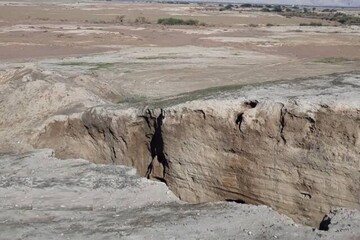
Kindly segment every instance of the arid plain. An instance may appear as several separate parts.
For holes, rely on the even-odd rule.
[[[106,2],[2,2],[0,6],[0,144],[2,171],[0,190],[3,194],[0,200],[0,239],[84,239],[84,235],[94,239],[273,239],[360,239],[360,206],[359,152],[360,142],[359,107],[360,27],[317,18],[289,16],[256,8],[233,7],[225,10],[218,4],[181,4]],[[193,25],[165,25],[158,22],[162,17],[198,21]],[[316,230],[326,212],[334,219],[329,231]],[[154,182],[135,176],[134,169],[114,165],[134,166],[140,176],[162,181]],[[347,14],[358,15],[357,9],[337,9]],[[206,203],[226,200],[232,203]],[[321,15],[323,9],[317,7],[316,12]],[[243,205],[239,202],[266,206]],[[36,150],[41,148],[49,148],[54,150]]]

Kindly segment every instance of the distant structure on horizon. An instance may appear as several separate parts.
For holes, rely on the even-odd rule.
[[[360,0],[189,0],[189,2],[227,2],[240,3],[261,4],[271,4],[288,5],[321,6],[343,7],[360,7]],[[176,1],[180,2],[183,1],[187,1],[185,0],[163,0],[166,1]]]

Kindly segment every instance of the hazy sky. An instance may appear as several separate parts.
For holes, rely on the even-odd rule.
[[[201,1],[205,2],[209,1],[218,2],[226,2],[247,3],[251,3],[272,4],[288,4],[305,5],[326,6],[334,6],[355,7],[360,7],[360,0],[190,0],[193,1]],[[63,1],[70,2],[74,2],[78,1],[82,2],[83,0],[22,0],[31,2],[34,1],[55,2],[59,2]],[[164,1],[188,1],[186,0],[161,0]],[[11,2],[11,0],[0,0],[0,2],[3,1],[7,1]],[[115,1],[124,1],[122,0],[112,0]],[[84,0],[86,1],[93,1],[91,0]],[[132,1],[130,0],[124,0],[127,1]]]
[[[356,7],[360,7],[360,0],[238,0],[239,2],[256,3],[264,3],[283,4],[288,4],[307,5],[315,5],[319,6],[323,5],[330,6],[343,6]]]

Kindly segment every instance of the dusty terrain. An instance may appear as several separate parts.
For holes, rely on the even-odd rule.
[[[332,212],[333,222],[329,232],[321,231],[295,224],[292,220],[265,206],[258,207],[233,203],[187,204],[176,199],[163,183],[152,181],[133,175],[137,172],[130,168],[121,166],[96,165],[80,159],[76,159],[60,161],[53,157],[52,150],[43,150],[16,156],[12,155],[4,155],[0,157],[0,161],[2,166],[0,190],[1,194],[0,219],[1,239],[116,239],[305,239],[355,239],[353,230],[360,229],[359,220],[355,211],[349,211],[345,209],[337,209]]]
[[[66,56],[70,55],[118,50],[128,46],[143,46],[172,47],[181,46],[230,47],[243,50],[251,50],[284,56],[306,58],[341,57],[352,59],[360,56],[359,39],[359,27],[354,26],[340,27],[331,22],[316,20],[323,23],[324,27],[299,27],[299,23],[311,23],[311,19],[293,17],[287,18],[274,13],[250,12],[246,9],[234,11],[227,11],[219,12],[218,7],[199,6],[195,4],[185,5],[148,4],[106,3],[51,4],[35,3],[14,3],[0,2],[0,59],[25,59],[48,56]],[[155,24],[160,17],[177,17],[185,19],[191,18],[198,20],[208,26],[190,27],[168,27]],[[149,24],[135,22],[138,17],[144,17]],[[275,27],[265,27],[270,23]],[[122,23],[118,17],[123,17]]]
[[[218,5],[97,2],[68,3],[0,2],[0,141],[1,163],[0,239],[82,239],[86,238],[103,239],[256,239],[360,239],[360,207],[360,139],[359,106],[360,26],[345,26],[320,20],[323,26],[298,26],[313,20],[302,18],[287,18],[276,14],[244,9],[220,12]],[[199,26],[165,26],[157,24],[157,19],[170,16],[185,19],[196,19],[203,23]],[[329,231],[316,230],[326,213],[333,219]],[[139,176],[161,181],[167,183],[153,182]],[[229,200],[233,203],[205,203]],[[242,202],[269,207],[237,204]],[[147,21],[136,21],[140,16]],[[48,147],[55,150],[37,150]]]

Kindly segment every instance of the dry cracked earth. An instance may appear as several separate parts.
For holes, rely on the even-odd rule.
[[[38,1],[1,2],[0,9],[0,239],[279,239],[360,239],[360,27],[345,26],[321,20],[323,26],[298,26],[314,20],[296,17],[290,18],[253,9],[222,11],[214,4],[176,4],[97,2],[64,2],[49,3]],[[164,17],[192,18],[206,24],[199,26],[165,26],[157,24],[157,19]]]

